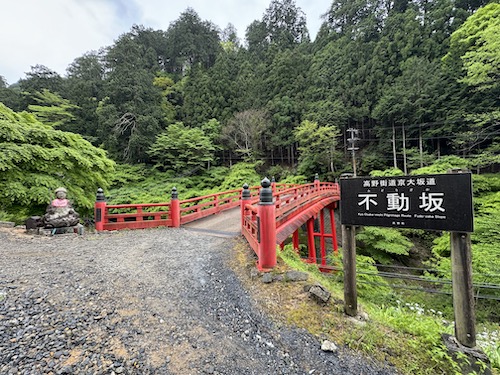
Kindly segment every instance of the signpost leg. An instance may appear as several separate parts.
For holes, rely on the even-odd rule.
[[[455,335],[458,341],[463,345],[471,348],[476,346],[475,316],[472,277],[471,246],[471,239],[469,233],[463,233],[451,232],[451,249],[453,301],[455,320]]]
[[[343,257],[344,279],[344,289],[345,313],[350,316],[357,316],[357,298],[356,275],[356,249],[355,230],[355,226],[342,225]]]

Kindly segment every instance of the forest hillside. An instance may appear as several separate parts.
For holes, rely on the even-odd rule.
[[[172,187],[176,186],[182,199],[249,184],[256,185],[264,175],[288,182],[310,182],[317,173],[322,181],[333,181],[346,172],[372,176],[443,173],[452,168],[467,168],[473,172],[475,223],[472,245],[478,319],[490,340],[483,347],[496,369],[500,369],[500,348],[498,339],[500,266],[500,3],[486,0],[336,0],[324,12],[322,28],[311,41],[303,11],[291,0],[271,0],[261,19],[252,22],[241,37],[231,23],[224,27],[200,18],[195,9],[188,8],[165,30],[154,30],[145,25],[135,25],[109,45],[76,57],[63,76],[36,61],[23,79],[9,85],[0,73],[0,219],[22,223],[29,215],[42,214],[56,187],[65,185],[82,217],[91,217],[97,187],[104,188],[110,203],[165,202]],[[454,316],[450,306],[450,249],[448,233],[368,227],[358,234],[359,247],[358,266],[367,273],[360,276],[360,294],[366,304],[374,303],[372,314],[385,324],[380,337],[363,331],[360,338],[347,337],[348,346],[371,352],[395,331],[403,333],[385,353],[399,353],[405,373],[436,373],[449,373],[439,334]],[[418,276],[432,283],[431,295],[397,290],[378,274],[389,266],[413,266]],[[434,315],[425,321],[412,313],[430,305]],[[285,251],[281,256],[293,263],[293,256]],[[422,357],[405,358],[405,353],[418,353]]]

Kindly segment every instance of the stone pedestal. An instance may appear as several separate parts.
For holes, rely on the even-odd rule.
[[[73,226],[54,228],[43,228],[41,227],[37,229],[37,234],[42,235],[49,236],[61,234],[76,234],[83,235],[84,233],[84,226],[80,224],[76,224],[78,225]]]

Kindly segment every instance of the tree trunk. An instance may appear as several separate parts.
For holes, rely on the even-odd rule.
[[[397,168],[397,164],[396,145],[396,132],[394,122],[393,120],[392,125],[392,140],[393,152],[393,156],[394,168]]]
[[[423,163],[423,147],[422,132],[420,124],[419,126],[419,144],[420,162],[420,166],[421,168],[424,166]]]
[[[403,147],[403,161],[404,175],[407,175],[407,166],[406,147],[406,138],[405,127],[403,124],[402,129]]]

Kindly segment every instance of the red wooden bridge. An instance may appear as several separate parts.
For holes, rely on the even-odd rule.
[[[320,266],[326,266],[326,239],[330,237],[334,253],[337,251],[337,241],[334,211],[340,199],[339,187],[337,183],[327,182],[320,182],[318,178],[312,183],[299,185],[271,183],[267,178],[262,181],[261,186],[250,187],[246,185],[242,188],[179,201],[177,190],[173,188],[170,202],[164,203],[107,205],[102,189],[98,190],[95,206],[95,225],[97,231],[148,228],[163,226],[176,227],[240,206],[241,232],[257,255],[259,269],[272,269],[276,264],[276,245],[282,246],[291,235],[294,249],[299,250],[299,228],[306,224],[307,230],[308,259],[312,262],[316,262],[315,238],[320,237]],[[325,211],[330,215],[329,228],[325,228]],[[315,232],[314,223],[319,216],[319,232]]]

